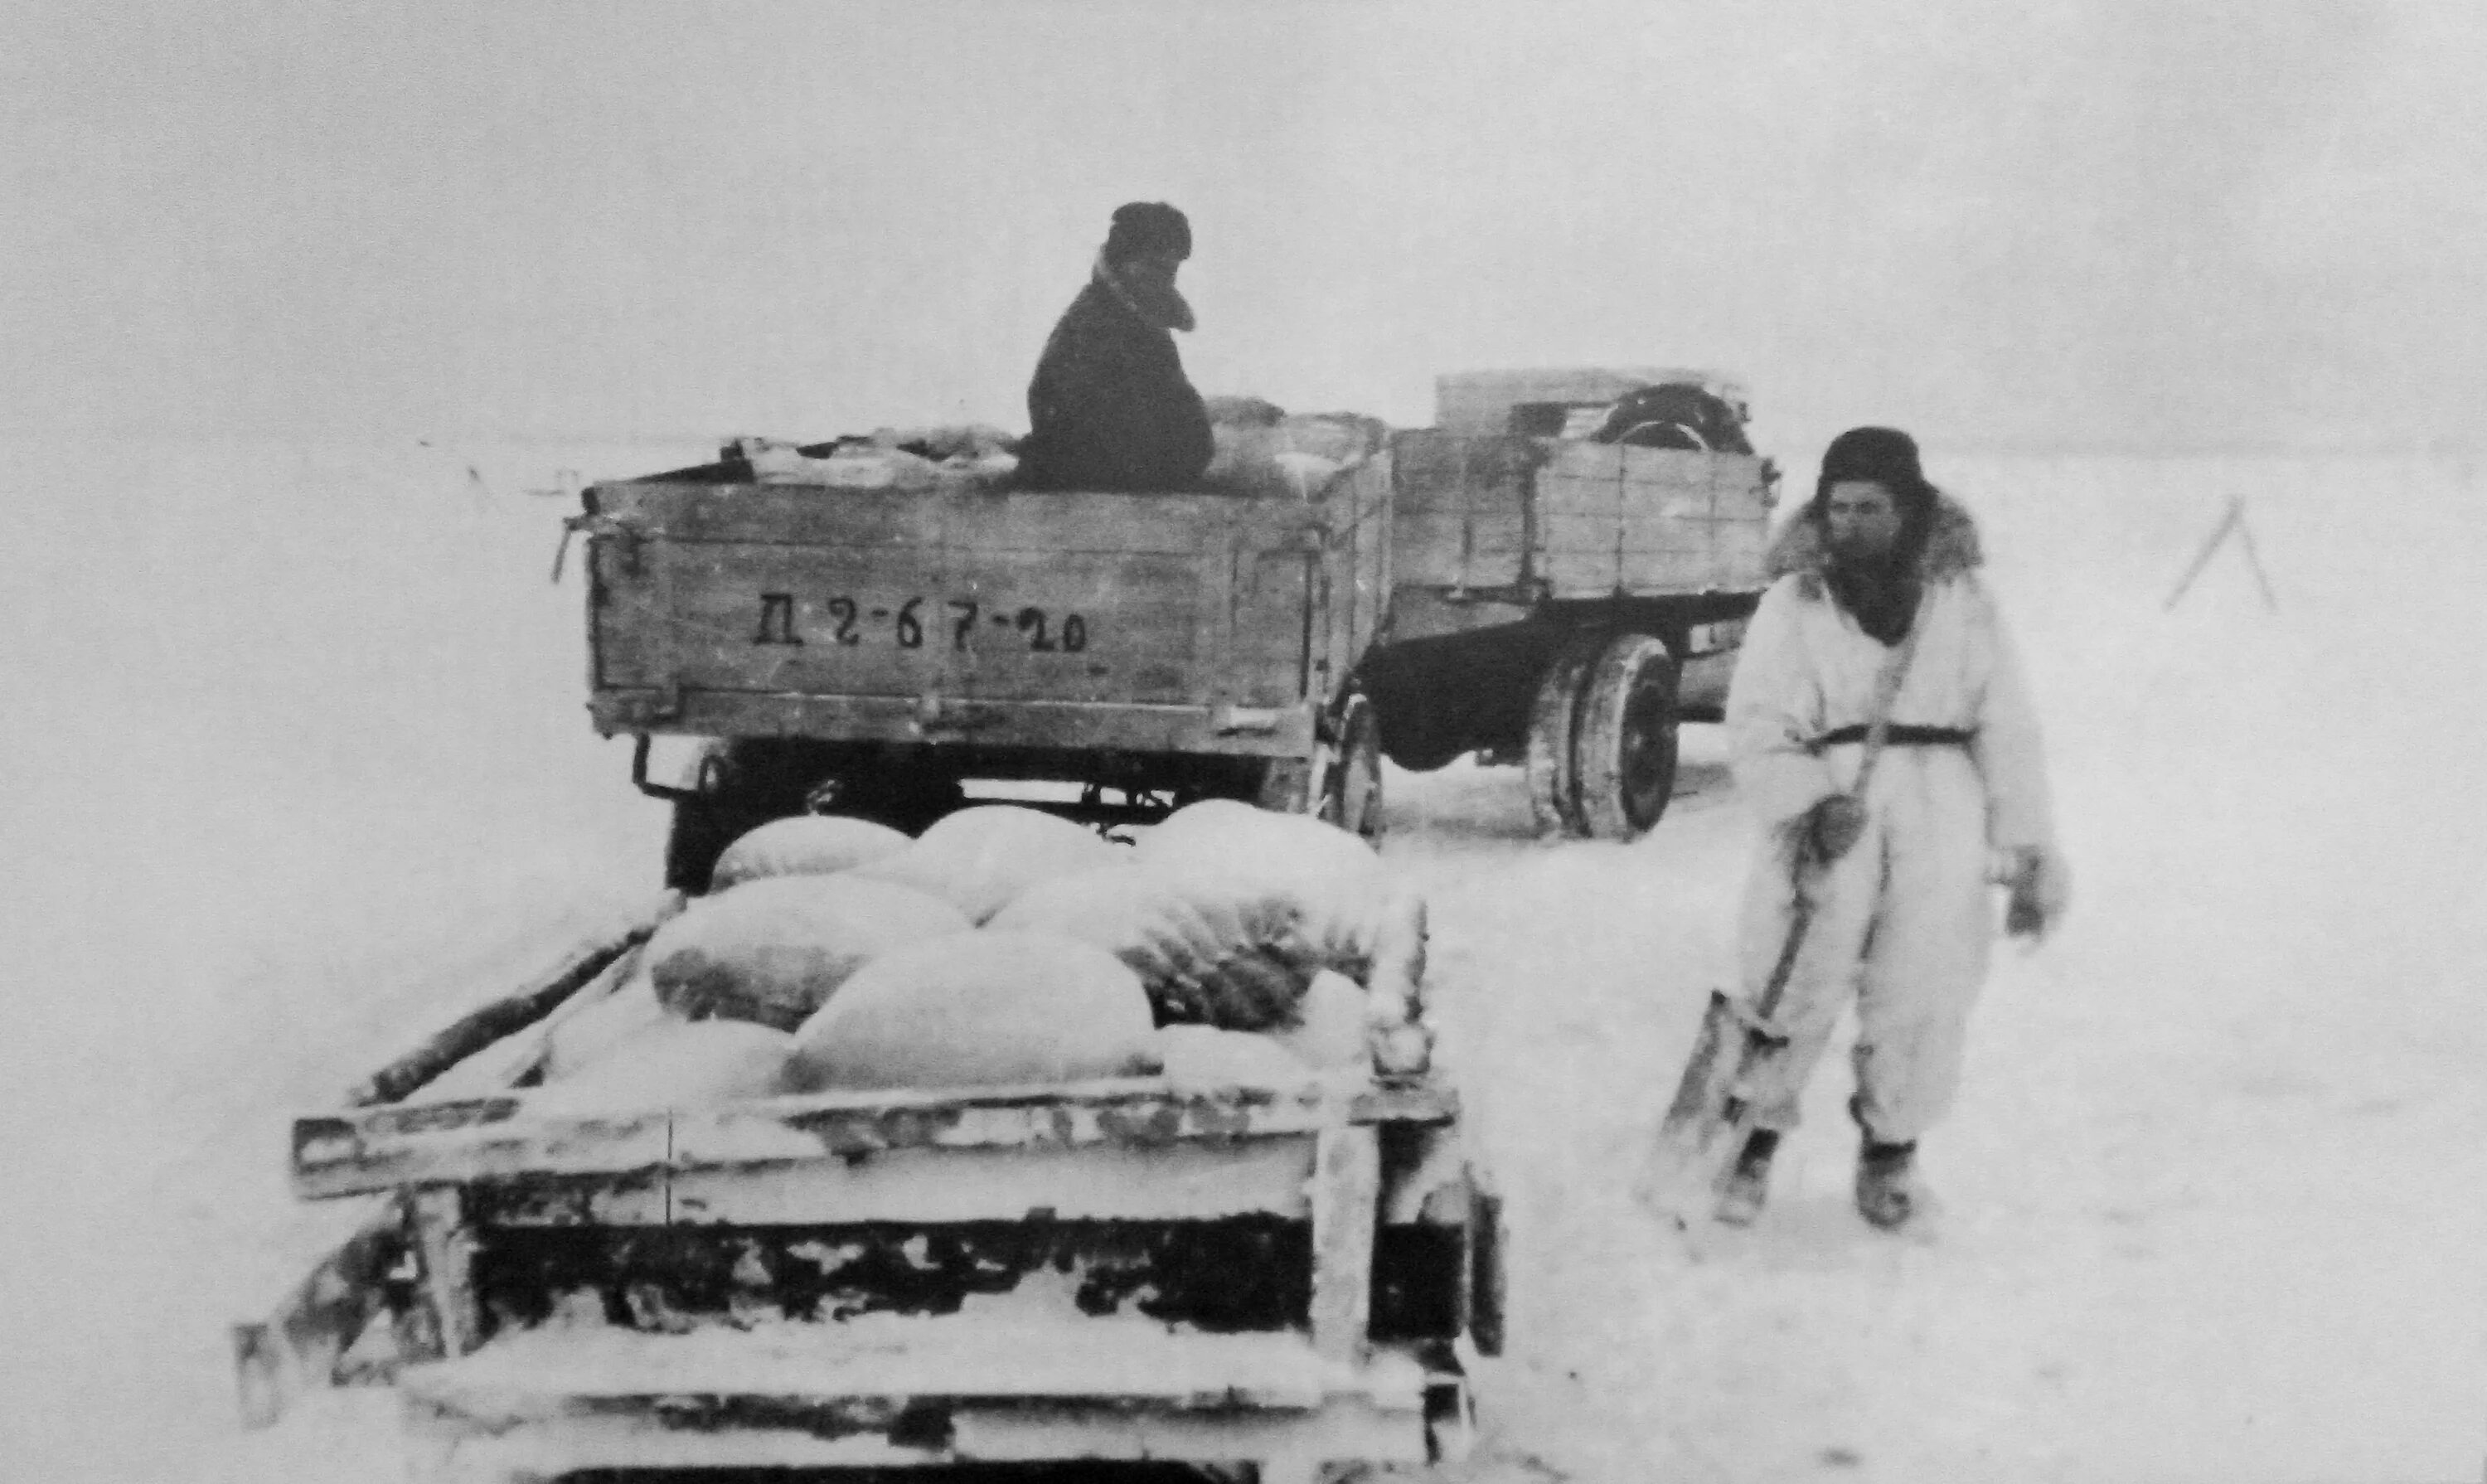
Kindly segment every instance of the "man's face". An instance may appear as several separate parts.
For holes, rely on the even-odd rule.
[[[1162,294],[1173,292],[1178,268],[1185,260],[1183,255],[1169,250],[1137,254],[1123,260],[1116,267],[1126,282],[1142,291],[1153,291]]]
[[[1828,534],[1834,557],[1845,560],[1875,560],[1888,555],[1896,546],[1902,527],[1896,500],[1885,486],[1873,481],[1850,480],[1832,484],[1826,502]]]

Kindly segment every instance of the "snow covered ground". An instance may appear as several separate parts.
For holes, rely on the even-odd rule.
[[[1389,779],[1391,857],[1434,894],[1437,994],[1512,1201],[1513,1349],[1484,1375],[1489,1444],[1461,1473],[1479,1479],[2474,1479],[2487,1450],[2487,1029],[2475,1000],[2487,957],[2487,513],[2475,470],[2433,461],[1945,461],[1930,469],[1978,513],[2047,716],[2078,904],[2066,931],[2036,956],[2002,952],[1975,1025],[1967,1093],[1922,1160],[1944,1210],[1920,1237],[1873,1233],[1848,1210],[1844,1060],[1829,1058],[1762,1224],[1690,1250],[1635,1215],[1618,1177],[1650,1131],[1725,951],[1747,840],[1711,732],[1693,729],[1683,798],[1636,846],[1534,842],[1516,773],[1468,766]],[[15,1209],[0,1228],[0,1310],[11,1335],[0,1443],[7,1477],[70,1481],[394,1478],[386,1396],[340,1394],[271,1435],[235,1428],[223,1326],[273,1293],[320,1227],[280,1180],[284,1122],[653,883],[662,820],[584,718],[577,584],[545,581],[565,501],[527,494],[572,467],[594,479],[702,458],[702,448],[352,448],[231,444],[0,450],[10,658],[6,1034],[0,1075]],[[2172,614],[2160,603],[2229,495],[2243,495],[2280,606],[2268,612],[2231,548]]]

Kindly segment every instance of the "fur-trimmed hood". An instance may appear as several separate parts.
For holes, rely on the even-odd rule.
[[[1983,565],[1982,546],[1975,521],[1967,510],[1947,495],[1937,492],[1934,514],[1915,568],[1920,580],[1935,581],[1966,574]],[[1821,523],[1808,506],[1786,524],[1774,539],[1764,558],[1770,579],[1796,574],[1819,578],[1828,563],[1828,542]]]

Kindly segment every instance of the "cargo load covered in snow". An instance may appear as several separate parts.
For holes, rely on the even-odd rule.
[[[265,1425],[305,1386],[391,1383],[403,1393],[418,1477],[521,1479],[608,1469],[866,1468],[1069,1459],[1239,1461],[1304,1480],[1326,1462],[1425,1463],[1464,1448],[1470,1415],[1460,1342],[1499,1352],[1499,1205],[1471,1164],[1457,1093],[1423,1058],[1421,910],[1408,918],[1366,842],[1321,823],[1212,803],[1177,816],[1146,860],[1075,861],[1077,828],[1027,810],[975,810],[898,850],[838,825],[793,845],[866,846],[866,865],[760,876],[689,902],[677,893],[364,1080],[344,1108],[295,1120],[291,1174],[301,1197],[368,1203],[362,1228],[267,1314],[235,1331],[246,1415]],[[1097,899],[1160,880],[1212,882],[1264,904],[1278,989],[1255,1030],[1171,1024],[1127,955],[1004,910],[978,928],[954,905],[1009,893],[1076,923],[1093,921]],[[1051,882],[1007,879],[1000,857],[1059,827],[1052,853],[1089,885],[1043,908]]]

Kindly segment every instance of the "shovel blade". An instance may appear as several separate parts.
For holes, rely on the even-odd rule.
[[[1691,1052],[1665,1113],[1636,1189],[1642,1203],[1659,1212],[1684,1218],[1704,1208],[1713,1195],[1734,1140],[1730,1136],[1743,1121],[1740,1092],[1759,1049],[1756,1037],[1735,1014],[1725,994],[1714,990]]]

